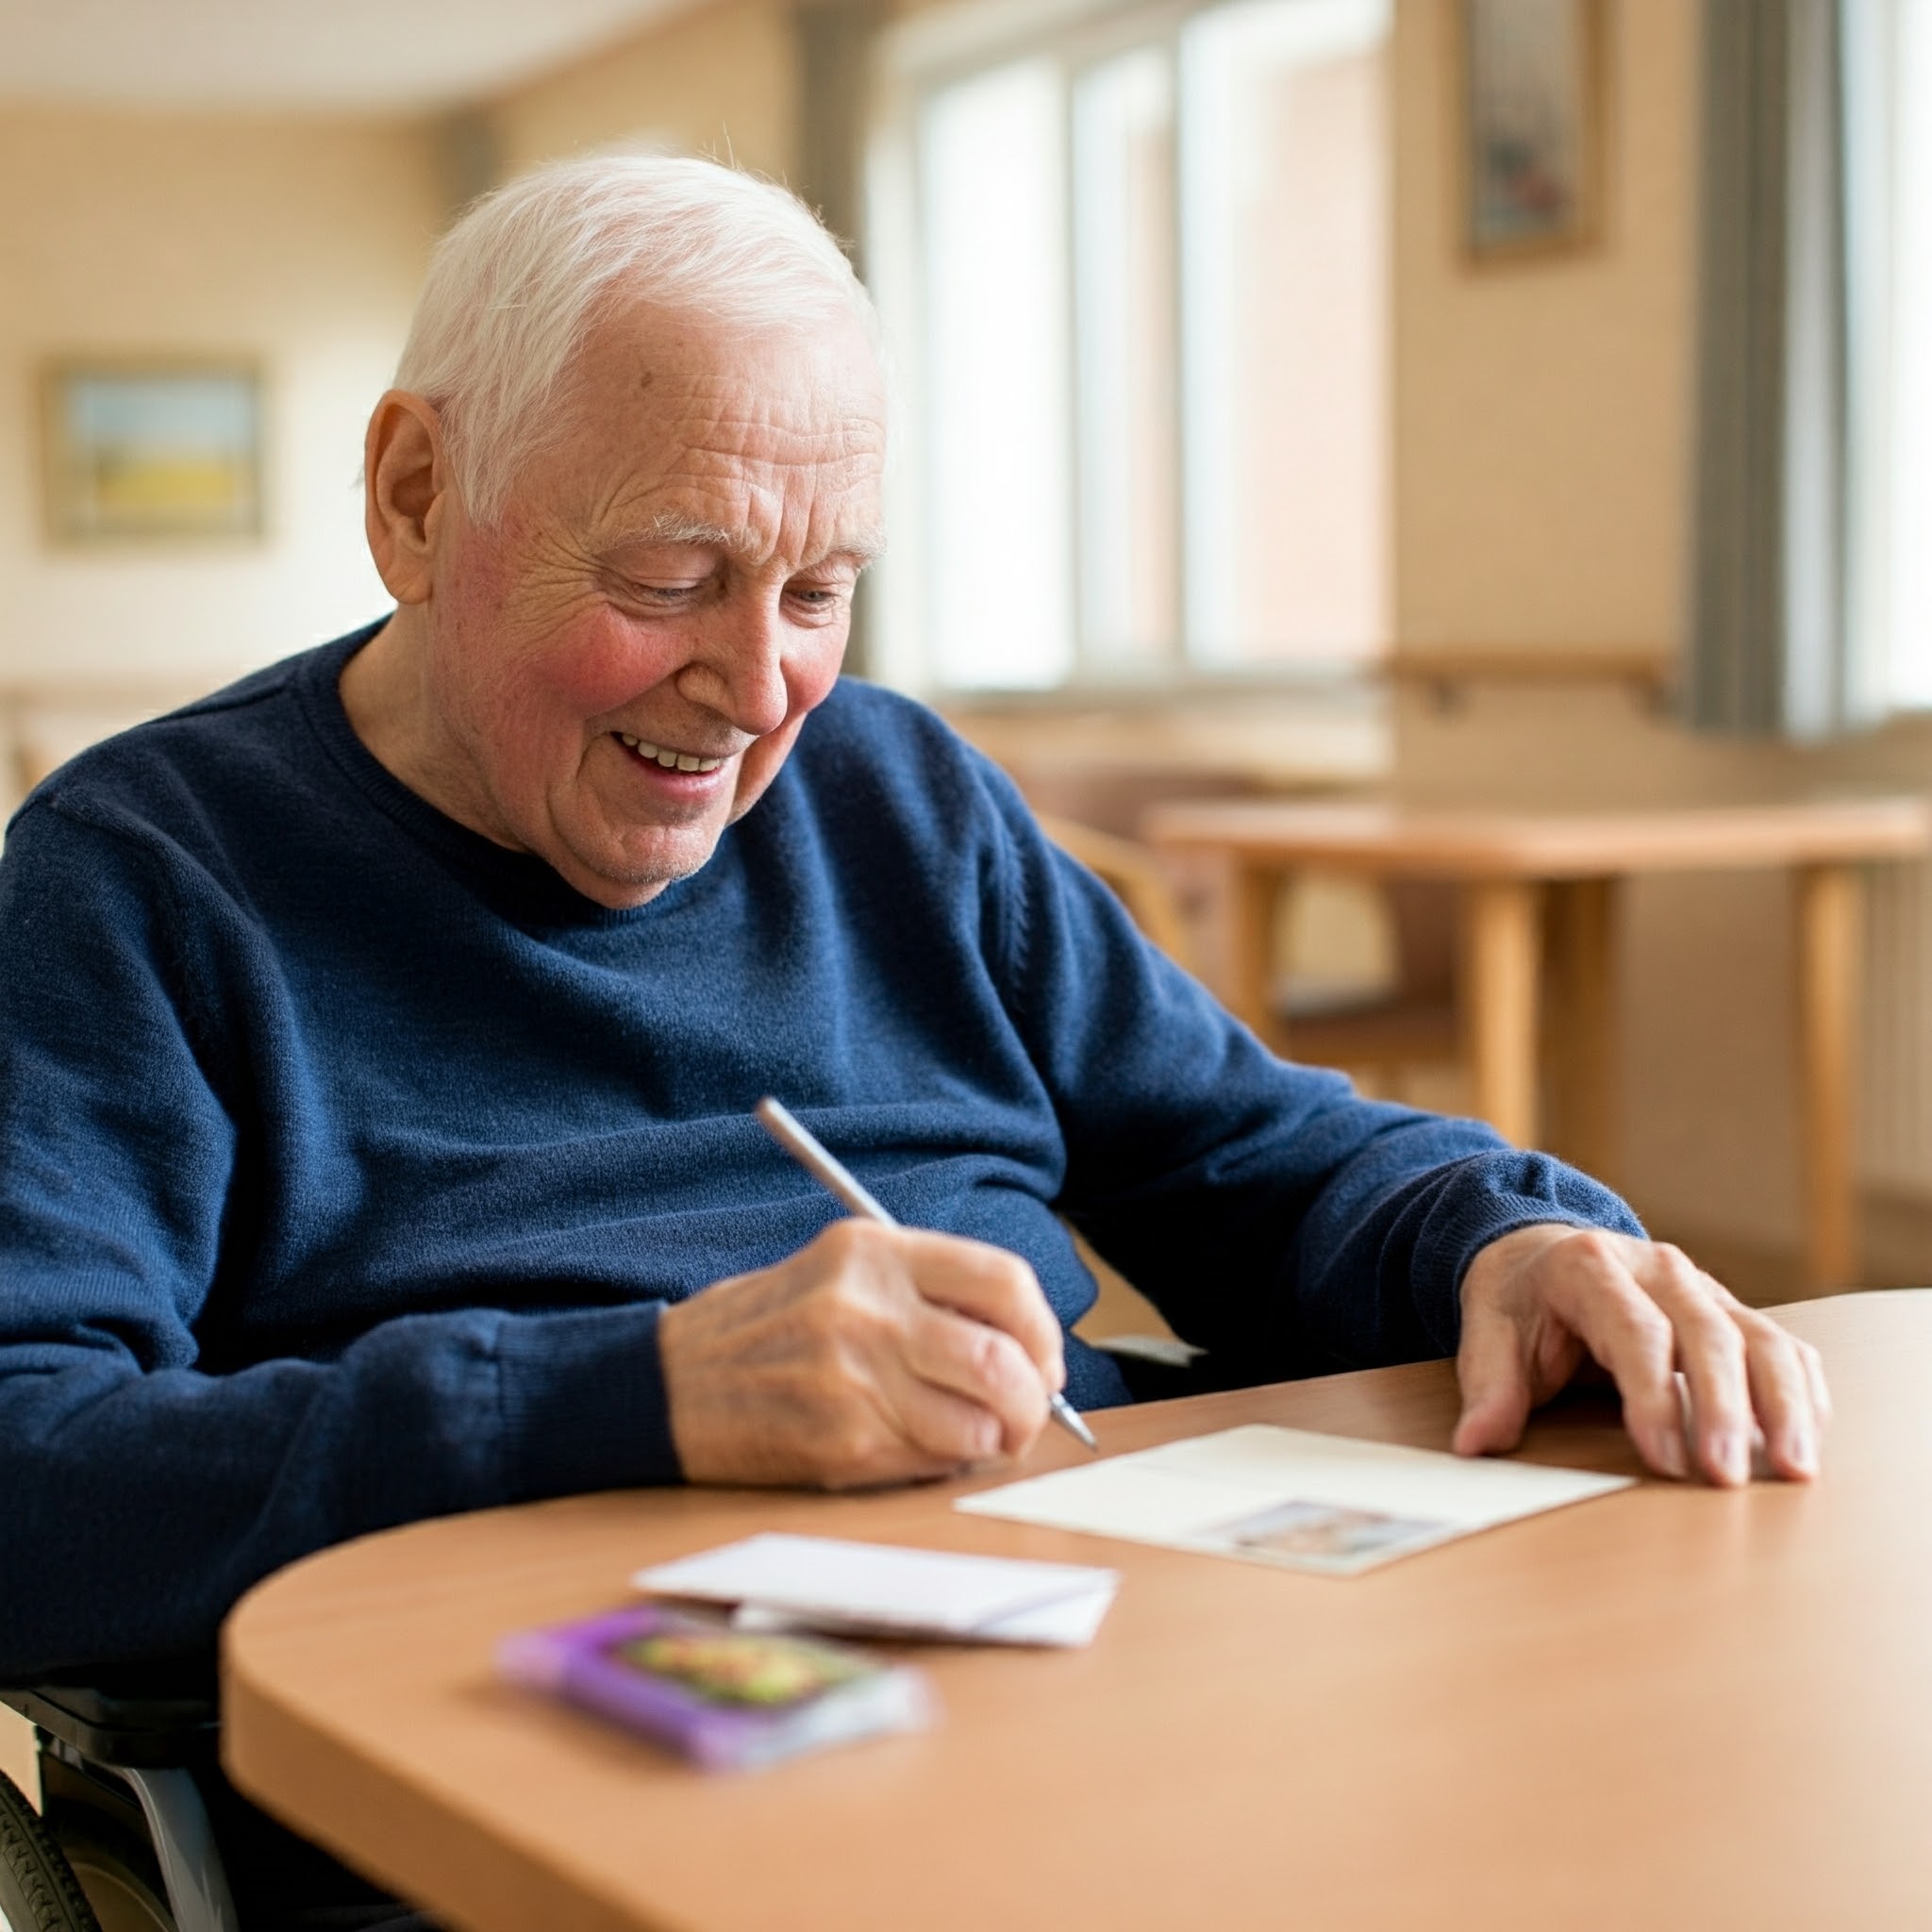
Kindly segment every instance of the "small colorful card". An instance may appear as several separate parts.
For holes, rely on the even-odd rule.
[[[498,1645],[497,1665],[506,1677],[585,1708],[667,1746],[708,1771],[749,1770],[860,1738],[924,1729],[936,1716],[936,1703],[923,1673],[820,1638],[741,1630],[651,1605],[509,1636]]]

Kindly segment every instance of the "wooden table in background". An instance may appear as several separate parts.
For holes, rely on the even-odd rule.
[[[1219,995],[1264,1037],[1291,1051],[1271,1008],[1274,905],[1283,878],[1304,869],[1457,883],[1464,900],[1461,1014],[1477,1114],[1521,1146],[1538,1141],[1540,974],[1546,951],[1553,961],[1565,1137],[1559,1151],[1614,1186],[1618,1124],[1615,947],[1620,883],[1633,874],[1781,868],[1795,874],[1798,964],[1796,1040],[1808,1278],[1818,1288],[1850,1286],[1857,1273],[1852,1135],[1863,863],[1923,855],[1932,843],[1932,820],[1921,800],[1883,799],[1587,815],[1414,812],[1389,806],[1325,806],[1247,802],[1180,804],[1152,809],[1142,827],[1151,843],[1214,868]]]
[[[1729,1491],[1656,1482],[1466,1540],[1352,1581],[1315,1577],[955,1514],[958,1484],[845,1498],[680,1490],[607,1494],[422,1524],[323,1553],[263,1583],[238,1607],[225,1632],[225,1763],[244,1791],[464,1932],[988,1932],[1445,1928],[1788,1932],[1932,1925],[1924,1796],[1932,1789],[1931,1437],[1932,1291],[1892,1291],[1780,1311],[1824,1352],[1839,1407],[1822,1482]],[[946,1714],[931,1734],[871,1742],[742,1778],[703,1776],[598,1723],[495,1682],[490,1657],[502,1632],[622,1604],[631,1569],[767,1528],[1120,1567],[1124,1584],[1093,1646],[1084,1651],[926,1650]],[[1450,1365],[1433,1363],[1095,1415],[1108,1453],[1257,1420],[1441,1448],[1457,1413]],[[1608,1406],[1597,1399],[1541,1416],[1524,1451],[1531,1460],[1635,1473]],[[1034,1473],[1080,1455],[1053,1431],[1028,1459]]]

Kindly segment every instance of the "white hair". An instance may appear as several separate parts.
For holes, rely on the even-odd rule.
[[[781,187],[710,160],[674,157],[609,156],[549,164],[496,191],[474,205],[436,246],[394,382],[438,408],[457,489],[472,519],[488,525],[502,512],[517,471],[566,426],[552,404],[590,330],[612,301],[625,298],[736,327],[806,328],[838,315],[857,320],[877,350],[876,313],[838,242],[798,198]]]

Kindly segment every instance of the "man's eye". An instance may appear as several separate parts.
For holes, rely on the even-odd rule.
[[[661,583],[647,584],[629,581],[622,585],[623,593],[633,601],[645,605],[667,606],[688,601],[698,593],[703,586],[697,582]]]

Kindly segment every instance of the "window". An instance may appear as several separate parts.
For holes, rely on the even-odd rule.
[[[974,48],[957,27],[900,36],[904,137],[877,164],[907,177],[872,251],[898,360],[910,377],[914,453],[899,516],[916,525],[916,592],[897,607],[923,640],[926,677],[944,687],[1025,689],[1357,664],[1383,650],[1389,632],[1387,0],[1226,0],[1192,8],[1028,9],[1079,17],[1048,32],[1022,27]]]
[[[1889,279],[1890,312],[1880,325],[1890,362],[1884,434],[1877,441],[1878,476],[1867,493],[1881,527],[1873,535],[1879,576],[1874,617],[1886,643],[1883,677],[1891,705],[1914,708],[1932,708],[1932,0],[1900,0],[1896,15],[1896,63],[1892,78],[1891,230],[1884,273]]]

